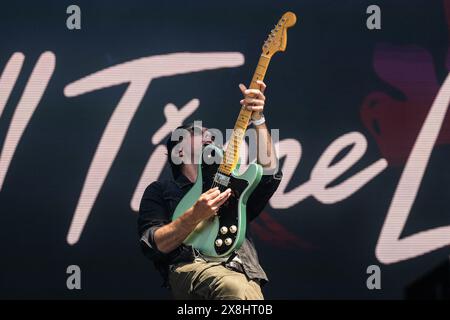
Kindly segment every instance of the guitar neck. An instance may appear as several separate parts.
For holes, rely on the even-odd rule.
[[[223,157],[223,160],[219,168],[219,172],[228,175],[230,175],[236,166],[239,158],[239,152],[247,127],[252,115],[252,111],[248,110],[243,106],[235,123],[232,135],[231,136],[226,150]],[[263,80],[267,70],[271,58],[262,54],[259,59],[258,64],[252,78],[249,88],[252,89],[259,89],[259,84],[257,84],[257,80]]]

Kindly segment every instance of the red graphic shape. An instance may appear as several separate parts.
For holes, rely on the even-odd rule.
[[[295,234],[291,232],[269,215],[267,212],[263,211],[260,215],[259,223],[256,221],[252,222],[251,227],[253,233],[259,238],[263,241],[268,243],[275,247],[286,249],[312,249],[315,247],[313,245],[305,241],[300,238]]]
[[[389,165],[401,165],[405,163],[427,114],[440,87],[437,80],[431,55],[424,49],[414,46],[395,46],[383,44],[376,48],[374,59],[374,68],[380,78],[403,94],[404,99],[394,98],[383,92],[373,92],[366,97],[361,108],[361,118],[365,126],[375,139],[382,155],[388,161]],[[449,116],[447,115],[435,145],[450,144],[450,137]]]

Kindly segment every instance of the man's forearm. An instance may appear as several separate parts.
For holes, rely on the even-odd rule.
[[[255,126],[256,130],[257,140],[257,162],[263,167],[269,169],[275,169],[277,165],[277,161],[276,152],[275,152],[272,139],[268,129],[265,123]]]
[[[172,251],[178,247],[195,228],[199,222],[194,218],[193,211],[193,207],[187,211],[181,216],[177,219],[168,224],[161,227],[156,230],[154,236],[154,240],[158,250],[164,253],[168,253]]]

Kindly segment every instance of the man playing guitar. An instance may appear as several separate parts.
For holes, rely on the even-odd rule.
[[[263,299],[261,288],[268,280],[267,276],[259,262],[257,253],[248,228],[246,230],[245,239],[235,255],[224,259],[209,259],[193,248],[183,243],[200,222],[215,215],[221,206],[225,204],[232,194],[229,188],[222,192],[217,188],[210,189],[203,193],[191,208],[184,212],[178,219],[171,221],[172,215],[179,202],[190,189],[197,178],[198,167],[188,155],[191,150],[193,155],[199,152],[188,148],[198,148],[205,144],[213,143],[207,128],[196,128],[192,125],[186,125],[178,128],[187,130],[194,136],[198,130],[202,135],[202,144],[183,145],[178,151],[178,155],[183,161],[180,165],[175,164],[171,156],[176,143],[170,137],[167,142],[168,160],[172,170],[173,179],[169,181],[155,181],[147,187],[141,200],[138,223],[141,247],[145,255],[151,259],[163,277],[165,286],[170,288],[175,299],[247,299],[256,300]],[[264,169],[264,173],[259,184],[250,196],[247,203],[247,224],[259,215],[277,188],[281,180],[282,174],[278,169],[278,163],[271,138],[263,114],[265,102],[264,92],[266,87],[263,81],[258,80],[259,89],[248,89],[242,84],[238,85],[245,97],[239,103],[252,112],[251,119],[257,135],[257,161]],[[267,155],[268,161],[262,161],[260,155]],[[188,156],[190,161],[186,161]]]

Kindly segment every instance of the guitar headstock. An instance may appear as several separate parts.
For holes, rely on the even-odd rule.
[[[271,31],[262,48],[263,55],[271,57],[278,51],[285,51],[287,43],[287,28],[292,27],[296,22],[296,15],[292,12],[286,12]]]

